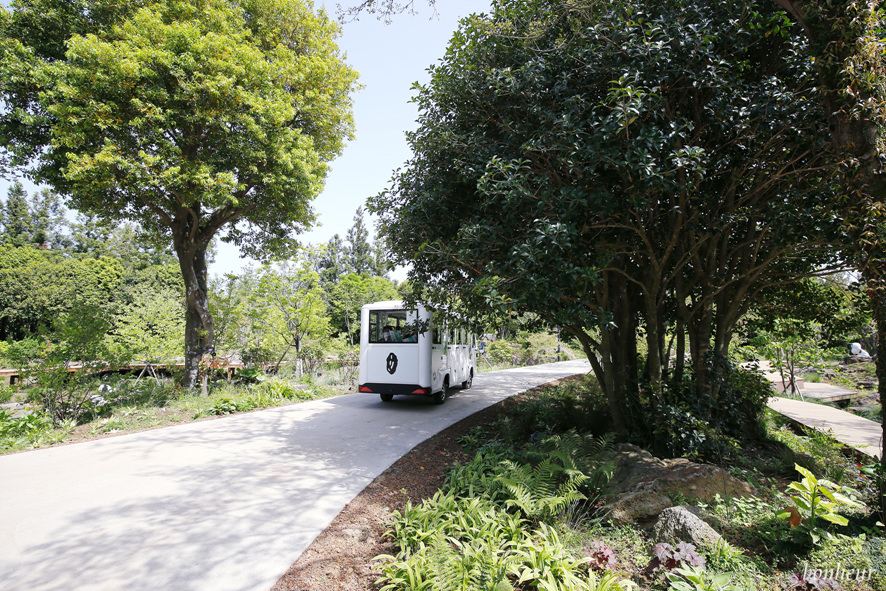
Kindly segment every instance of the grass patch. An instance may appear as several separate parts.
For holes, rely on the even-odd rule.
[[[281,377],[271,377],[253,384],[215,382],[208,396],[182,389],[170,379],[153,380],[143,379],[136,383],[131,377],[115,380],[112,387],[101,391],[102,398],[78,422],[68,421],[56,426],[39,406],[29,406],[22,416],[14,417],[11,411],[0,409],[0,453],[7,453],[114,434],[137,431],[224,415],[285,405],[342,394],[343,391],[328,381],[322,382],[305,378],[298,381]],[[17,393],[18,399],[27,399],[28,388]],[[99,392],[99,387],[108,383],[96,380],[94,389]]]

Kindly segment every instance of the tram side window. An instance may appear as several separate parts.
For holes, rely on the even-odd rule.
[[[416,343],[414,327],[409,325],[407,316],[410,313],[406,310],[371,310],[369,314],[369,343],[388,343],[392,342],[401,343]]]

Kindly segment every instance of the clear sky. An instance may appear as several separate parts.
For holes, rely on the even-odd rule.
[[[344,235],[352,224],[355,211],[371,196],[385,188],[393,170],[401,166],[411,155],[404,137],[404,131],[414,128],[417,114],[415,106],[409,102],[413,94],[412,83],[427,81],[426,68],[440,58],[460,18],[474,12],[483,12],[489,8],[486,0],[439,0],[435,16],[433,10],[417,0],[417,14],[396,15],[390,25],[365,14],[359,21],[343,24],[339,45],[347,54],[347,62],[360,72],[360,81],[364,88],[355,95],[354,110],[356,125],[356,139],[349,143],[341,157],[333,161],[324,192],[313,202],[321,225],[300,237],[304,243],[324,243],[335,234]],[[221,244],[215,262],[209,270],[214,274],[236,272],[249,261],[240,258],[235,247]],[[8,181],[0,178],[0,194],[5,199]],[[394,275],[399,279],[405,278],[401,270]]]

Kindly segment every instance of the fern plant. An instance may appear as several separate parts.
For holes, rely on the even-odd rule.
[[[387,534],[394,537],[400,548],[398,555],[377,557],[388,561],[381,566],[383,575],[379,582],[386,582],[383,590],[417,589],[437,591],[466,590],[505,591],[512,589],[509,578],[515,576],[518,558],[510,550],[526,537],[525,522],[517,516],[507,514],[482,499],[459,499],[450,494],[438,494],[418,507],[408,504],[402,513],[395,513],[395,524]]]
[[[608,483],[612,476],[614,466],[607,454],[613,449],[612,437],[610,433],[598,439],[589,434],[580,434],[573,430],[563,433],[547,437],[540,443],[535,451],[528,452],[526,456],[529,463],[535,463],[547,458],[557,463],[565,469],[581,472],[587,477],[582,486],[582,492],[589,496],[596,496]]]
[[[502,462],[506,456],[504,450],[499,448],[486,448],[474,455],[471,461],[464,465],[457,463],[450,468],[445,488],[458,496],[469,497],[482,497],[494,502],[503,500],[506,495],[496,477],[503,471]]]
[[[532,521],[553,521],[571,504],[587,497],[578,490],[587,477],[579,471],[564,468],[554,460],[549,458],[534,466],[507,461],[503,462],[506,471],[495,479],[509,492],[511,498],[506,500],[505,507],[515,508]]]
[[[510,496],[505,502],[508,508],[516,508],[532,520],[549,522],[561,515],[566,509],[588,498],[587,494],[596,494],[611,479],[612,465],[599,460],[602,454],[612,446],[609,439],[595,439],[589,435],[579,435],[574,430],[547,438],[540,443],[537,449],[526,454],[530,464],[518,464],[509,460],[502,461],[504,469],[495,479]]]
[[[549,591],[613,591],[633,588],[630,582],[617,580],[616,575],[591,573],[587,558],[575,555],[567,549],[554,529],[546,524],[587,497],[581,489],[594,491],[607,481],[612,469],[599,460],[600,453],[612,445],[606,440],[596,440],[572,432],[546,439],[524,456],[532,463],[514,463],[512,452],[498,445],[484,445],[468,464],[454,467],[449,474],[446,489],[418,505],[408,502],[402,511],[392,512],[393,522],[386,535],[393,539],[399,550],[396,555],[379,556],[382,575],[378,582],[382,591],[418,590],[423,591],[511,591],[515,589]],[[540,524],[536,530],[529,529],[525,517]],[[589,478],[583,470],[591,471],[595,483],[588,487]]]
[[[586,559],[572,554],[562,542],[554,529],[544,524],[532,531],[520,516],[510,513],[484,499],[464,499],[448,494],[439,493],[418,506],[408,503],[402,512],[394,512],[395,521],[386,535],[393,537],[400,550],[396,555],[379,556],[381,577],[378,581],[382,591],[509,591],[515,589],[549,591],[598,591],[627,590],[631,585],[606,574],[600,579],[590,572]]]

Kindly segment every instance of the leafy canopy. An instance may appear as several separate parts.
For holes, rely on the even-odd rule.
[[[259,245],[280,249],[291,231],[312,221],[309,201],[321,190],[328,160],[338,154],[352,130],[349,95],[357,75],[342,62],[333,40],[337,28],[321,13],[315,14],[307,4],[291,0],[248,0],[236,3],[219,0],[198,0],[191,2],[166,1],[142,8],[104,34],[75,35],[69,40],[66,58],[39,69],[40,101],[53,120],[51,145],[39,162],[38,172],[71,197],[74,206],[112,220],[139,219],[145,227],[165,236],[175,224],[198,223],[206,235],[243,216],[251,222],[249,229],[228,225],[226,238],[254,252]]]
[[[828,190],[811,154],[822,151],[822,117],[816,105],[799,92],[813,93],[810,64],[799,55],[800,46],[785,38],[791,23],[770,5],[724,6],[720,3],[530,2],[497,2],[491,15],[468,17],[454,36],[444,58],[431,69],[431,82],[418,88],[419,128],[408,136],[415,155],[394,177],[392,187],[373,202],[398,263],[413,262],[414,279],[491,303],[553,313],[563,322],[597,323],[600,304],[592,296],[605,270],[614,268],[640,281],[642,273],[657,272],[664,284],[692,270],[700,245],[745,232],[756,223],[764,224],[760,245],[800,243],[821,230],[811,189]],[[773,232],[774,224],[795,229],[794,236]],[[672,244],[676,233],[696,244]]]

